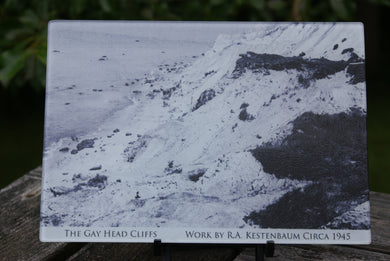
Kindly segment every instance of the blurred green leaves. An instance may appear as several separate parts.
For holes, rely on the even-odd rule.
[[[21,70],[22,70],[28,57],[30,56],[30,52],[28,51],[19,51],[15,48],[11,50],[2,53],[0,60],[1,59],[2,68],[0,72],[0,80],[2,84],[6,87],[11,79]]]
[[[105,20],[147,20],[254,21],[352,21],[356,19],[357,8],[370,6],[390,8],[390,0],[319,0],[203,0],[199,1],[185,0],[68,0],[64,1],[48,0],[0,0],[0,104],[6,113],[11,109],[29,118],[32,111],[39,107],[38,97],[37,93],[44,93],[45,82],[47,27],[48,22],[54,19]],[[380,43],[366,50],[378,50],[380,66],[375,63],[375,53],[371,55],[371,63],[374,73],[368,79],[371,93],[378,92],[378,88],[383,88],[385,95],[376,95],[384,99],[377,102],[373,101],[373,94],[371,94],[369,125],[370,169],[371,189],[390,192],[388,187],[389,181],[389,153],[386,149],[390,143],[389,135],[390,125],[388,121],[387,97],[388,89],[387,77],[388,73],[388,52],[385,29],[380,29],[380,37],[376,35],[377,39],[368,39],[372,43]],[[10,173],[15,170],[15,162],[20,162],[20,151],[15,151],[15,161],[11,161]],[[35,161],[20,171],[21,174],[36,165],[40,164],[39,156]],[[19,136],[26,136],[25,127],[19,127]],[[9,150],[15,146],[6,146],[5,154],[9,155]],[[27,124],[29,129],[37,123],[33,121]],[[378,20],[377,26],[385,27],[383,23]],[[369,10],[371,17],[378,14]],[[35,147],[22,143],[22,147]],[[34,142],[42,139],[27,139]],[[29,153],[28,160],[35,153]],[[18,118],[12,113],[11,119]],[[6,141],[11,139],[3,135]],[[43,147],[38,144],[39,150]],[[40,128],[39,123],[35,129]]]
[[[46,57],[46,34],[47,22],[49,18],[48,11],[48,0],[38,1],[30,1],[27,5],[15,0],[7,0],[1,7],[0,11],[1,19],[0,30],[3,36],[0,42],[1,53],[0,56],[0,83],[3,88],[14,86],[23,85],[29,82],[29,85],[35,88],[44,88]]]
[[[16,88],[27,85],[37,89],[42,89],[45,85],[46,43],[47,25],[49,21],[55,19],[106,20],[205,20],[214,21],[218,20],[237,21],[350,21],[355,18],[356,8],[355,0],[326,0],[322,1],[308,0],[233,0],[229,1],[217,0],[192,1],[188,0],[117,0],[113,1],[107,0],[69,0],[65,1],[45,0],[5,0],[0,7],[0,31],[3,36],[0,40],[0,88]],[[389,0],[369,0],[377,4],[389,5]]]
[[[390,6],[390,0],[370,0],[371,3],[379,5]]]

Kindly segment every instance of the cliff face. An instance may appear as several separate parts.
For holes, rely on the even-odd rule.
[[[360,229],[369,227],[365,115],[366,106],[362,30],[359,26],[326,24],[301,24],[291,25],[261,25],[253,33],[219,36],[210,50],[200,54],[191,62],[180,62],[158,66],[150,73],[136,79],[123,94],[132,102],[101,121],[99,129],[78,137],[65,137],[45,148],[42,223],[47,226],[120,226],[232,227],[316,228],[323,227]],[[282,218],[273,218],[279,213],[296,213],[297,218],[291,224]]]

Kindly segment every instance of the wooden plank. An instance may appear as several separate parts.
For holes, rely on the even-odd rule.
[[[68,261],[85,260],[102,260],[119,261],[123,260],[152,261],[158,261],[162,259],[162,257],[154,256],[153,244],[125,244],[103,243],[98,244],[96,243],[90,243],[68,259]],[[171,246],[172,261],[178,260],[195,261],[201,260],[208,261],[232,261],[236,255],[237,256],[239,249],[227,246],[223,247],[210,245],[208,246],[188,246],[184,245],[182,246]]]
[[[39,241],[39,223],[41,180],[41,168],[37,168],[22,177],[0,191],[0,260],[85,260],[123,260],[124,258],[130,260],[161,260],[161,257],[154,257],[153,244],[124,244],[102,243],[43,243]],[[226,247],[222,248],[205,247],[201,248],[184,248],[172,249],[172,256],[173,260],[231,260],[238,254],[237,250]]]
[[[264,260],[311,260],[315,259],[322,260],[390,260],[390,194],[379,193],[375,192],[370,192],[371,216],[372,238],[372,243],[369,245],[348,245],[344,246],[322,245],[275,245],[275,257],[271,258],[267,258]],[[249,248],[243,251],[234,261],[245,261],[254,260],[255,253],[253,249]]]
[[[345,246],[321,245],[275,245],[275,253],[274,257],[265,258],[265,260],[274,261],[282,261],[289,260],[293,261],[318,260],[325,260],[329,261],[338,260],[370,260],[386,261],[390,260],[390,255],[386,254],[362,249],[358,249]],[[254,249],[246,248],[236,259],[235,257],[234,261],[255,261],[254,253]]]
[[[115,243],[90,243],[85,246],[79,251],[69,258],[68,261],[85,260],[108,260],[112,261],[121,260],[140,260],[138,261],[147,260],[161,260],[153,257],[153,250],[150,244],[137,244]]]
[[[41,168],[38,168],[20,178],[5,188],[0,191],[0,260],[46,260],[58,257],[69,257],[69,254],[77,251],[84,244],[48,243],[43,243],[39,241],[39,223],[41,180]]]
[[[390,255],[390,194],[381,193],[375,192],[370,192],[371,216],[370,214],[371,219],[372,235],[372,244],[365,246],[361,246],[362,248],[380,252],[386,253]]]
[[[161,257],[153,257],[153,244],[151,244],[78,243],[40,243],[39,238],[39,220],[41,177],[41,168],[37,168],[0,191],[0,260],[85,260],[161,260]],[[372,245],[339,246],[327,245],[277,245],[275,251],[275,257],[265,260],[310,260],[314,259],[327,260],[349,260],[353,259],[366,260],[390,260],[390,194],[371,192]],[[254,260],[254,248],[248,248],[235,259],[239,249],[228,246],[223,247],[213,245],[185,246],[172,246],[172,260],[234,260],[238,261],[249,260]]]

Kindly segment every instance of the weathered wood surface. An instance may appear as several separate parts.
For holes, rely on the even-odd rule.
[[[372,243],[369,245],[348,245],[344,246],[328,245],[275,245],[275,255],[271,258],[265,258],[265,260],[272,260],[276,261],[283,260],[385,260],[390,261],[390,194],[379,193],[375,192],[370,192],[371,216],[371,223]],[[233,261],[245,261],[254,260],[254,253],[253,249],[246,249]]]
[[[39,222],[41,175],[41,168],[37,168],[0,191],[0,260],[161,260],[161,258],[153,256],[153,244],[96,243],[43,243],[39,241]],[[390,260],[390,194],[371,192],[371,199],[372,245],[337,246],[331,245],[276,245],[275,256],[266,260]],[[232,260],[239,261],[254,260],[254,249],[250,248],[243,250],[237,247],[206,246],[202,245],[197,247],[190,246],[178,247],[172,247],[172,260]]]
[[[37,168],[19,179],[4,189],[0,190],[0,260],[48,260],[57,256],[55,255],[65,255],[70,251],[75,251],[79,246],[79,244],[75,244],[55,243],[47,244],[39,242],[39,223],[40,201],[41,175],[41,169]]]

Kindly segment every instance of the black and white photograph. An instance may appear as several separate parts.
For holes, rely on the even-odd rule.
[[[49,23],[41,209],[40,238],[45,241],[152,242],[157,238],[164,242],[207,243],[260,243],[272,240],[276,243],[361,244],[370,242],[370,214],[367,157],[365,60],[363,27],[362,23],[275,23],[219,22],[59,21]]]

